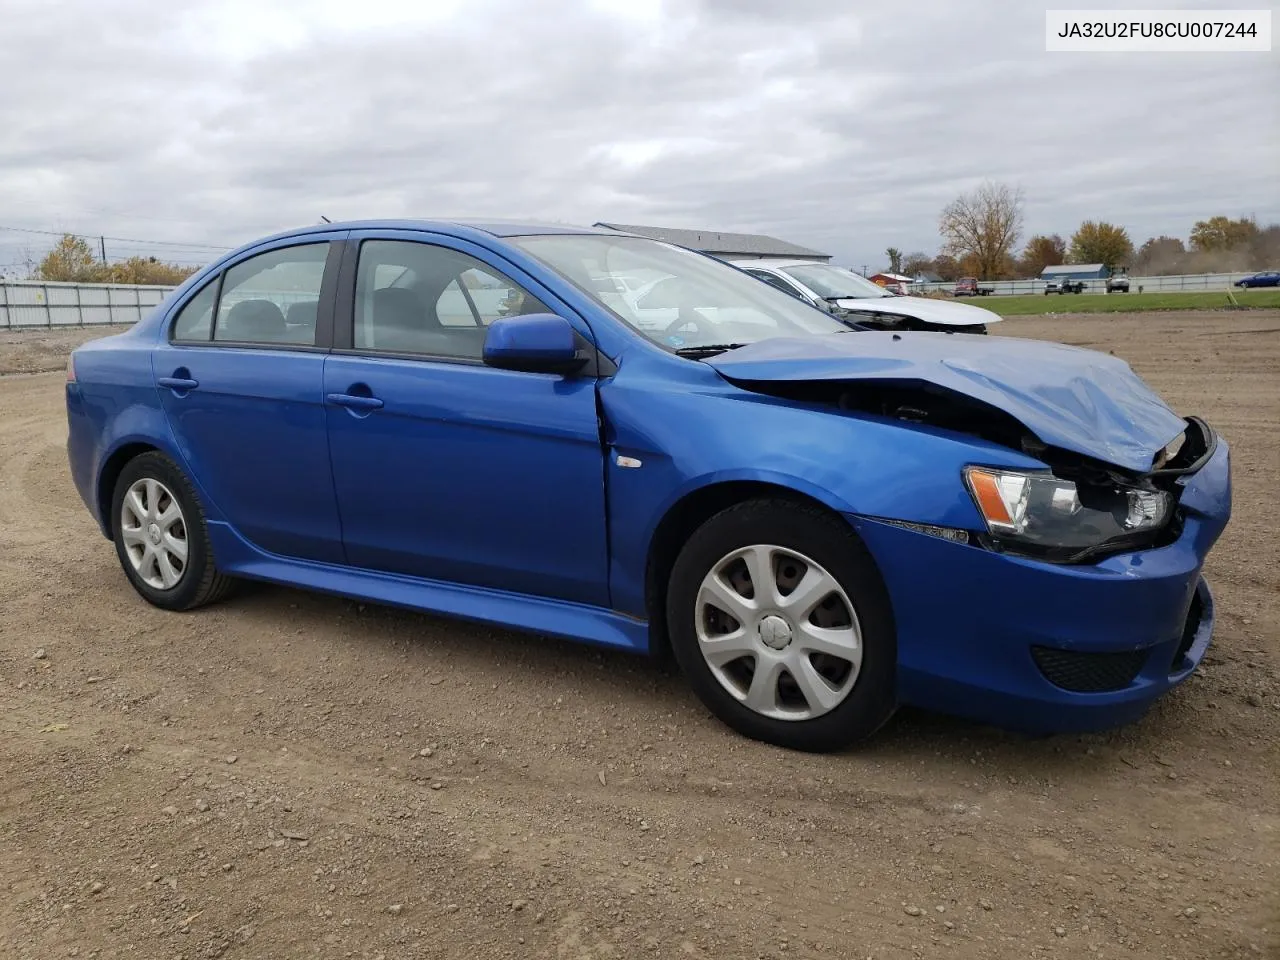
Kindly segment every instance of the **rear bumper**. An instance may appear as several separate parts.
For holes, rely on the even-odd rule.
[[[1229,453],[1223,441],[1207,465],[1188,481],[1182,496],[1183,530],[1177,541],[1165,547],[1106,558],[1093,565],[1054,565],[955,543],[867,518],[851,519],[880,566],[893,604],[899,643],[898,695],[901,702],[1039,734],[1115,727],[1140,717],[1154,700],[1187,678],[1201,662],[1210,644],[1215,616],[1212,593],[1200,573],[1205,557],[1230,517]]]
[[[87,418],[81,389],[77,383],[71,382],[66,385],[66,405],[68,425],[67,451],[70,473],[75,487],[82,500],[101,528],[102,523],[95,497],[93,478],[95,474],[95,448],[92,427]]]

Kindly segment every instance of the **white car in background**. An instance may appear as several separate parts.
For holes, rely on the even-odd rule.
[[[781,259],[745,259],[728,262],[756,277],[847,322],[883,329],[949,331],[986,334],[988,326],[1001,320],[1000,315],[981,307],[922,297],[905,296],[892,293],[848,269],[812,261]]]

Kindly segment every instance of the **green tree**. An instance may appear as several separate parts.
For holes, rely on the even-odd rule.
[[[886,255],[889,262],[888,271],[893,273],[902,274],[902,266],[903,256],[902,251],[895,247],[886,248]]]
[[[1011,251],[1021,233],[1023,197],[1021,190],[993,182],[985,182],[970,193],[961,195],[943,209],[939,221],[940,233],[944,241],[944,252],[965,264],[981,279],[994,278],[1008,269]]]
[[[1193,227],[1190,237],[1192,248],[1199,252],[1220,251],[1229,251],[1249,244],[1260,233],[1256,222],[1251,218],[1242,218],[1234,220],[1224,216],[1215,216],[1205,220],[1197,221]]]
[[[1018,264],[1018,271],[1025,277],[1039,277],[1045,267],[1065,264],[1067,255],[1067,246],[1061,235],[1034,235],[1027,243]]]
[[[1109,270],[1113,270],[1118,266],[1127,265],[1132,261],[1134,254],[1133,246],[1124,228],[1105,222],[1085,221],[1072,237],[1070,248],[1070,260],[1075,263],[1101,263]]]
[[[95,257],[92,249],[85,239],[65,233],[39,263],[34,273],[36,279],[67,282],[97,282],[102,280],[105,270]]]

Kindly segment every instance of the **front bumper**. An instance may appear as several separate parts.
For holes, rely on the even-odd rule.
[[[964,545],[864,517],[850,518],[880,566],[893,605],[898,637],[898,694],[901,702],[1029,732],[1046,733],[1100,729],[1127,723],[1141,716],[1155,699],[1191,675],[1209,647],[1214,621],[1213,597],[1200,572],[1206,555],[1230,517],[1230,470],[1227,443],[1222,442],[1202,470],[1187,478],[1180,502],[1184,526],[1178,539],[1168,546],[1110,557],[1090,565],[1056,565]]]

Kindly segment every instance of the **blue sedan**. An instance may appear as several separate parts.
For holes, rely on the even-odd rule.
[[[1266,287],[1275,287],[1280,286],[1280,271],[1266,271],[1247,276],[1236,281],[1234,285],[1243,288]]]
[[[1033,732],[1084,730],[1129,722],[1196,668],[1209,646],[1215,608],[1200,568],[1230,517],[1229,447],[1203,420],[1177,416],[1121,361],[1106,354],[1014,338],[849,329],[836,319],[715,259],[645,237],[559,226],[384,221],[310,227],[249,244],[197,273],[133,329],[77,348],[67,370],[68,453],[74,482],[139,595],[175,612],[219,600],[240,577],[281,583],[646,653],[671,652],[706,707],[740,733],[786,747],[828,751],[873,734],[904,702]]]

